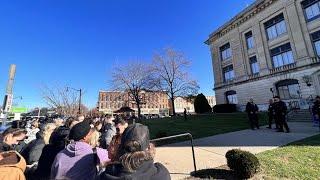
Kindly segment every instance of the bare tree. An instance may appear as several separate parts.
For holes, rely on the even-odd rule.
[[[158,89],[166,91],[170,99],[172,105],[173,115],[176,116],[174,101],[177,96],[186,96],[196,94],[199,88],[197,81],[191,79],[189,74],[188,69],[191,63],[184,55],[183,53],[174,50],[169,48],[165,48],[163,52],[155,54],[153,58],[153,71],[156,78],[155,84],[158,88]]]
[[[138,117],[142,116],[141,115],[141,105],[145,103],[144,101],[144,97],[143,92],[152,88],[153,81],[152,78],[151,68],[150,67],[147,63],[139,61],[132,61],[124,65],[119,65],[113,68],[111,84],[112,84],[113,90],[120,91],[124,93],[128,93],[129,99],[129,101],[133,101],[136,105],[138,110]]]
[[[50,87],[44,84],[41,88],[41,94],[43,99],[47,105],[51,108],[55,109],[58,114],[69,116],[76,116],[78,112],[79,104],[79,98],[78,93],[77,93],[73,91],[67,91],[67,86],[63,87],[59,86]],[[81,104],[81,107],[82,113],[87,113],[88,109],[85,105]]]

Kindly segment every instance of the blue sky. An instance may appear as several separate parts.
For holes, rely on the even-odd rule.
[[[211,59],[209,49],[204,43],[209,34],[254,1],[252,0],[162,0],[48,0],[32,0],[28,1],[22,0],[2,0],[0,4],[0,102],[2,102],[8,77],[9,65],[13,63],[17,65],[17,70],[14,88],[14,96],[23,96],[23,100],[17,100],[19,105],[30,107],[45,105],[41,97],[40,87],[44,84],[51,85],[66,85],[77,88],[83,88],[85,92],[83,102],[93,108],[97,102],[98,90],[103,89],[108,89],[111,69],[114,62],[121,63],[134,59],[143,59],[150,62],[153,53],[167,47],[182,51],[192,61],[191,74],[200,84],[200,92],[209,95],[213,95],[213,77]]]

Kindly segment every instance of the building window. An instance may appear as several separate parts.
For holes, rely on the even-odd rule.
[[[232,91],[228,91],[224,94],[226,94],[226,99],[228,104],[238,104],[238,101],[236,91],[230,90]]]
[[[274,39],[283,34],[287,32],[286,26],[283,14],[281,14],[277,16],[270,20],[265,23],[264,24],[266,29],[267,35],[267,36],[269,40]]]
[[[231,66],[228,66],[224,68],[223,67],[224,81],[229,81],[233,79],[234,79],[235,76],[233,68],[233,65],[229,65]]]
[[[306,0],[302,2],[301,3],[301,4],[304,10],[305,16],[307,20],[307,21],[311,21],[320,17],[320,0]]]
[[[274,69],[275,68],[280,67],[286,65],[294,63],[294,60],[292,52],[290,43],[288,43],[283,45],[282,45],[273,49],[270,51],[273,62]]]
[[[259,64],[258,64],[256,56],[251,57],[249,58],[251,70],[252,74],[258,74],[260,69],[259,68]]]
[[[283,99],[298,99],[300,95],[300,90],[298,80],[294,79],[286,79],[288,80],[284,80],[277,83],[276,85],[278,92],[279,96]]]
[[[313,42],[314,48],[316,52],[317,56],[320,56],[320,31],[318,31],[316,32],[312,34],[311,33],[311,38]]]
[[[228,43],[226,44],[221,47],[220,46],[220,51],[221,59],[224,60],[231,58],[231,52],[230,43]]]
[[[249,49],[255,48],[254,47],[254,39],[253,38],[252,31],[249,32],[245,34],[245,36],[248,50]]]

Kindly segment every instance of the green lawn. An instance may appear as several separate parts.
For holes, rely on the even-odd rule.
[[[208,137],[208,136],[241,130],[250,128],[248,121],[247,115],[244,113],[233,113],[229,114],[204,115],[188,116],[188,120],[185,122],[183,117],[179,117],[158,119],[143,120],[143,124],[147,125],[150,129],[151,139],[159,137],[164,136],[174,135],[188,132],[192,134],[194,138]],[[262,125],[266,124],[266,114],[262,113],[260,116],[260,124]]]
[[[277,149],[268,151],[258,154],[258,157],[260,161],[262,170],[261,174],[266,177],[272,179],[306,179],[304,180],[319,179],[320,177],[320,135],[318,135],[299,141],[298,141]]]

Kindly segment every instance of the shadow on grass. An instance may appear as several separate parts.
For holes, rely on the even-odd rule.
[[[299,141],[296,141],[285,146],[320,146],[320,134],[307,138],[304,139]]]
[[[222,166],[222,167],[217,168],[213,169],[207,169],[199,170],[195,173],[196,172],[191,172],[191,176],[194,177],[204,179],[222,179],[231,180],[238,179],[238,178],[233,171],[232,171],[227,167]]]

